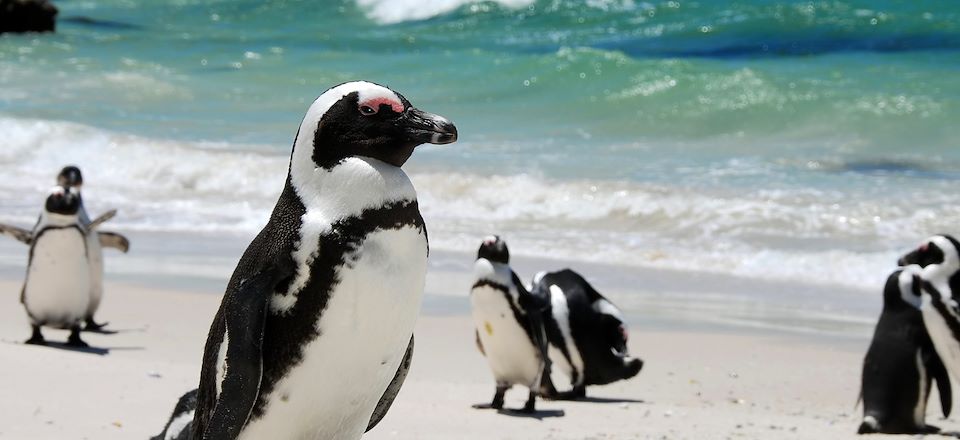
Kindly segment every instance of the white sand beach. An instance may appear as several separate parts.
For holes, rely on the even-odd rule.
[[[536,418],[471,409],[471,404],[490,400],[494,388],[484,360],[474,347],[471,320],[457,307],[437,306],[431,294],[444,289],[450,302],[464,301],[470,274],[433,270],[430,275],[426,305],[416,330],[417,344],[412,371],[400,395],[383,423],[363,438],[375,439],[854,439],[860,416],[856,405],[862,358],[869,340],[862,337],[843,338],[730,328],[704,329],[684,320],[674,320],[668,325],[642,323],[663,322],[663,318],[633,312],[630,349],[647,363],[639,376],[627,381],[589,389],[586,402],[540,401]],[[30,334],[25,315],[17,300],[21,280],[9,276],[0,282],[7,306],[0,308],[0,375],[7,398],[0,400],[0,439],[144,439],[159,432],[179,395],[197,384],[202,348],[210,321],[219,303],[219,292],[151,287],[133,282],[107,282],[107,297],[98,317],[120,332],[114,335],[84,334],[93,347],[110,349],[106,356],[19,344]],[[950,430],[960,430],[960,422],[940,420],[935,395],[928,409],[928,421]],[[518,388],[507,396],[507,407],[520,407],[526,394]],[[46,330],[48,341],[66,339],[66,331]],[[449,292],[463,292],[462,298],[450,297]]]

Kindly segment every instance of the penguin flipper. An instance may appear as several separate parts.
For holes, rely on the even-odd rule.
[[[414,345],[414,337],[411,336],[406,352],[394,377],[379,401],[372,415],[365,432],[369,431],[375,427],[383,418],[387,413],[400,389],[408,373],[411,364]]]
[[[8,236],[16,240],[28,245],[32,244],[33,234],[31,231],[25,229],[10,225],[0,224],[0,234]]]
[[[88,230],[93,230],[103,223],[113,218],[117,213],[117,209],[112,209],[92,220],[87,227]]]
[[[276,270],[265,269],[248,279],[241,281],[236,289],[225,295],[223,305],[225,320],[227,346],[226,357],[230,362],[221,383],[222,390],[217,397],[215,405],[204,430],[203,440],[233,440],[237,438],[248,420],[258,397],[262,375],[262,346],[269,299],[277,277]]]
[[[113,248],[117,249],[124,253],[129,251],[130,242],[126,237],[120,234],[111,232],[97,232],[100,243],[102,247]]]

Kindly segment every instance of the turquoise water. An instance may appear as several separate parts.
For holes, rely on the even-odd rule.
[[[436,246],[468,250],[487,232],[503,232],[521,252],[648,266],[714,271],[753,277],[808,278],[812,272],[828,281],[860,285],[880,282],[899,251],[930,233],[953,230],[960,221],[960,79],[960,6],[939,2],[847,1],[817,2],[638,2],[626,0],[511,0],[472,2],[463,0],[231,1],[69,1],[56,2],[62,11],[57,35],[0,36],[0,129],[9,136],[0,147],[0,162],[14,178],[0,184],[0,218],[19,222],[34,215],[37,195],[63,161],[82,164],[101,205],[121,208],[120,226],[144,229],[255,230],[276,198],[291,142],[303,112],[316,95],[335,83],[361,78],[391,86],[420,107],[450,117],[460,128],[461,142],[448,148],[423,148],[410,165]]]

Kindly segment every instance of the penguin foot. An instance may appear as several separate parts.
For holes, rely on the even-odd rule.
[[[490,404],[477,404],[471,405],[475,409],[490,409],[501,410],[504,404],[505,394],[509,387],[508,385],[498,384],[496,388],[495,396]]]
[[[39,326],[32,326],[32,334],[30,338],[23,343],[33,345],[47,345],[46,341],[41,332]]]
[[[24,344],[33,345],[40,345],[44,346],[48,344],[47,343],[46,341],[42,336],[38,337],[35,335],[30,338],[24,342]]]
[[[535,411],[536,393],[532,390],[528,394],[528,399],[525,403],[524,407],[520,411],[521,413],[530,414],[534,413]]]
[[[480,410],[487,409],[500,410],[503,408],[502,404],[498,405],[495,405],[491,403],[485,403],[483,404],[473,404],[471,407],[474,409],[482,409]]]
[[[80,330],[78,326],[72,330],[70,335],[65,345],[69,347],[80,348],[89,348],[89,345],[80,338]]]
[[[85,325],[83,331],[89,332],[108,333],[102,329],[107,326],[110,322],[96,323],[93,318],[89,318],[85,321]]]
[[[69,338],[65,345],[69,347],[80,348],[90,348],[89,344],[78,338],[74,339],[75,338]]]
[[[585,387],[575,387],[574,389],[566,391],[556,393],[550,396],[543,396],[546,400],[565,401],[563,400],[569,401],[581,399],[585,398],[586,394]]]

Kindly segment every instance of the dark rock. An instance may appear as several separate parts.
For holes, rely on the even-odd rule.
[[[9,32],[21,33],[26,32],[51,32],[55,30],[55,18],[58,12],[57,8],[47,0],[0,0],[0,33]]]

